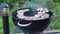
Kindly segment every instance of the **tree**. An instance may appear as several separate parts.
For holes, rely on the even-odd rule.
[[[0,5],[1,3],[5,3],[9,4],[9,5],[11,9],[17,6],[20,6],[25,3],[26,0],[0,0]]]

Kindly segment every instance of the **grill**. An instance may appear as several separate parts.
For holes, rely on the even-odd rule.
[[[43,32],[43,30],[47,28],[50,23],[51,19],[50,21],[52,14],[52,13],[49,9],[45,8],[22,8],[20,9],[19,9],[15,11],[12,13],[12,17],[14,24],[24,32]]]

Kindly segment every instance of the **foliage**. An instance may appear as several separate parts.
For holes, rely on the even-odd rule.
[[[5,3],[9,4],[9,5],[11,9],[15,7],[20,6],[24,3],[25,3],[26,0],[0,0],[0,5],[1,3]]]
[[[11,10],[12,9],[11,11],[13,11],[20,7],[20,8],[27,7],[46,7],[50,9],[53,13],[53,17],[52,18],[51,23],[48,28],[48,29],[52,30],[50,29],[60,29],[60,0],[31,0],[30,2],[27,0],[0,0],[0,5],[1,3],[5,3],[9,4]],[[12,19],[11,21],[10,19],[10,30],[11,28],[10,32],[18,32],[20,31],[14,28],[16,28],[14,24],[12,23]],[[2,22],[2,20],[0,16],[0,34],[4,34],[1,32],[3,31],[2,26],[3,28],[2,24],[1,20]],[[13,9],[13,8],[14,8],[15,9]],[[10,18],[11,19],[11,16]]]

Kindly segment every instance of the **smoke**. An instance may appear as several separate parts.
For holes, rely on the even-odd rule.
[[[47,7],[47,1],[49,0],[31,0],[31,2],[27,1],[26,1],[22,7],[26,8],[27,7]]]

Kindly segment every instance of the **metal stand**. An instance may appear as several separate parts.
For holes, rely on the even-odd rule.
[[[8,16],[2,16],[3,22],[3,26],[4,34],[9,34],[9,21]]]
[[[9,18],[8,11],[9,13],[9,8],[8,4],[4,3],[0,5],[1,12],[0,12],[2,16],[3,22],[3,28],[4,34],[9,34]]]

